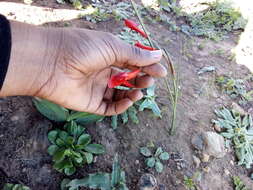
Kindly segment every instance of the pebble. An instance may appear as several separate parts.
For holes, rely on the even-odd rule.
[[[135,163],[137,165],[140,163],[139,160],[136,160]]]
[[[210,171],[210,167],[204,167],[203,170],[204,172],[209,173]]]
[[[193,138],[191,140],[192,145],[198,150],[203,152],[201,153],[209,154],[207,155],[212,156],[216,158],[220,158],[224,157],[226,153],[225,149],[224,140],[223,136],[220,135],[215,132],[214,132],[208,131],[210,132],[203,132],[200,134],[193,136]]]
[[[197,169],[199,167],[201,162],[199,158],[197,156],[193,155],[193,161]]]
[[[155,177],[151,174],[146,173],[148,174],[143,174],[140,179],[138,184],[139,190],[155,190],[157,187],[157,181]]]
[[[205,162],[205,163],[209,161],[210,157],[208,154],[203,153],[202,156],[201,160],[203,161],[201,162]]]
[[[19,116],[15,115],[11,117],[10,120],[13,121],[18,121],[20,119]]]
[[[224,171],[225,175],[230,175],[230,173],[228,169],[225,169]]]

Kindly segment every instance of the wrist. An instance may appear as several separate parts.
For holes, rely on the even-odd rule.
[[[37,93],[42,87],[50,77],[52,74],[53,69],[56,55],[57,55],[56,48],[52,47],[52,45],[56,45],[60,43],[60,40],[57,38],[50,38],[49,35],[51,33],[48,28],[44,28],[21,23],[15,22],[11,22],[12,46],[10,60],[8,69],[4,83],[1,91],[0,96],[5,96],[24,95],[31,96]]]

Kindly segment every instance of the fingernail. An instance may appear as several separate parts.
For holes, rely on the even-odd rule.
[[[151,55],[151,57],[154,59],[158,59],[159,61],[162,57],[162,51],[160,50],[152,50],[154,51],[150,51]]]

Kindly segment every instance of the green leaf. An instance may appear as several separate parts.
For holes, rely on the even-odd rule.
[[[117,129],[118,123],[118,115],[115,115],[111,117],[111,126],[114,130]]]
[[[66,121],[69,114],[69,111],[66,109],[58,105],[53,103],[46,100],[40,99],[41,98],[37,98],[33,99],[35,106],[40,113],[49,119],[53,121],[60,122]]]
[[[160,154],[159,158],[162,160],[169,160],[170,156],[168,152],[164,152]]]
[[[66,157],[65,150],[66,149],[62,148],[60,149],[59,149],[55,152],[53,156],[53,160],[56,162],[61,162],[63,159],[64,161],[65,155]]]
[[[137,111],[135,107],[134,106],[130,106],[132,107],[128,108],[127,112],[128,112],[129,117],[133,123],[138,124],[139,122],[139,120],[137,116]]]
[[[103,145],[99,144],[88,144],[84,149],[85,151],[95,154],[104,154],[105,153],[105,149]]]
[[[155,156],[159,156],[163,151],[161,147],[158,147],[155,153]]]
[[[80,145],[81,145],[85,146],[91,142],[91,139],[90,135],[86,134],[81,135],[78,139],[78,140],[77,144]]]
[[[68,176],[72,175],[76,172],[76,168],[74,167],[69,167],[64,169],[64,173]]]
[[[111,185],[112,187],[116,187],[120,182],[120,177],[121,171],[118,159],[118,155],[116,153],[116,157],[115,155],[113,165],[111,177]]]
[[[154,167],[156,162],[154,157],[149,157],[151,158],[147,158],[146,162],[147,166],[151,168]]]
[[[128,122],[128,114],[126,110],[124,113],[120,115],[122,119],[124,125],[125,124]]]
[[[77,123],[80,124],[85,125],[87,124],[96,122],[101,121],[103,120],[104,116],[98,115],[93,114],[85,112],[76,112],[78,113],[74,113],[76,114],[71,116],[73,117],[68,119],[70,119],[74,118]]]
[[[87,164],[91,164],[93,160],[93,154],[88,152],[85,152],[83,153],[85,156]]]
[[[63,140],[65,143],[68,137],[69,136],[67,132],[63,131],[60,131],[59,134],[58,134],[62,141]]]
[[[2,190],[30,190],[30,188],[24,185],[18,184],[14,184],[6,183],[3,188]]]
[[[163,170],[163,164],[161,162],[157,161],[155,164],[155,168],[158,173],[161,173]]]
[[[54,130],[52,132],[51,130],[48,134],[48,139],[52,144],[56,144],[56,142],[55,141],[58,134],[58,131]]]
[[[63,172],[61,171],[65,168],[73,167],[73,164],[71,160],[67,159],[63,160],[59,162],[56,162],[53,166],[55,169],[61,172]]]
[[[151,97],[154,96],[155,96],[155,85],[152,86],[148,88],[147,89],[147,95]]]
[[[146,147],[141,147],[140,149],[140,153],[145,156],[148,157],[152,155],[151,151]]]
[[[86,187],[94,189],[109,190],[111,190],[110,177],[111,176],[107,173],[96,173],[94,174],[89,174],[89,176],[85,178],[81,179],[76,179],[69,182],[67,186],[72,188],[85,187]]]
[[[68,133],[72,135],[73,136],[75,137],[73,138],[77,138],[84,132],[85,128],[79,125],[76,125],[78,124],[74,121],[70,121],[72,122],[69,122],[64,125],[64,129],[68,131]]]
[[[59,149],[57,145],[52,145],[50,146],[49,146],[47,150],[49,154],[49,155],[53,156],[58,149]]]
[[[55,142],[57,143],[55,144],[61,147],[65,146],[65,142],[60,138],[57,138]]]
[[[61,190],[68,190],[67,184],[72,180],[66,178],[61,181],[61,185],[60,186]]]

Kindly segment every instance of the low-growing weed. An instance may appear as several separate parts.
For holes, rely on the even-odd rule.
[[[6,183],[3,188],[2,190],[30,190],[30,188],[24,185],[18,184],[16,184]]]
[[[105,153],[105,149],[102,145],[98,144],[91,144],[91,139],[90,135],[84,132],[86,130],[82,126],[78,125],[73,121],[69,122],[64,125],[64,130],[58,130],[60,129],[53,130],[48,133],[48,138],[52,145],[48,147],[48,152],[53,158],[54,165],[53,166],[58,172],[63,172],[67,175],[71,175],[75,173],[76,167],[80,167],[87,163],[88,164],[93,163],[93,154],[101,154]]]
[[[184,186],[189,190],[196,190],[196,185],[193,179],[189,177],[185,176],[184,177]]]
[[[233,178],[233,182],[235,187],[235,190],[248,190],[250,189],[247,189],[243,182],[242,181],[238,176],[234,176]]]
[[[240,29],[244,29],[245,26],[247,22],[242,16],[240,12],[236,9],[232,7],[231,2],[230,2],[226,0],[218,1],[218,0],[210,3],[206,3],[209,7],[205,10],[201,12],[196,13],[192,15],[188,15],[187,19],[190,24],[191,28],[190,32],[194,35],[199,36],[203,36],[214,40],[218,40],[222,38],[224,34],[231,31]]]
[[[112,171],[111,173],[105,173],[97,172],[99,173],[90,174],[86,177],[82,179],[76,179],[72,180],[66,179],[63,180],[61,186],[61,190],[79,190],[80,187],[87,187],[92,189],[111,190],[128,190],[128,188],[126,184],[126,180],[125,173],[120,167],[119,161],[118,160],[118,156],[116,155],[113,162]]]
[[[218,117],[218,119],[217,120],[213,120],[213,124],[214,123],[220,127],[225,131],[221,133],[221,135],[228,139],[232,140],[232,141],[234,145],[236,155],[239,161],[238,164],[240,165],[244,165],[247,167],[245,168],[250,168],[253,163],[253,124],[252,117],[249,115],[242,116],[238,113],[232,110],[232,111],[229,110],[225,108],[220,109],[222,110],[216,110],[215,112]]]
[[[239,98],[239,104],[241,104],[243,105],[252,100],[253,98],[252,93],[253,95],[253,90],[247,91],[246,86],[244,80],[240,79],[235,79],[228,77],[224,76],[220,76],[216,78],[216,82],[219,87],[223,90],[232,98]]]
[[[151,168],[155,167],[155,168],[158,173],[161,173],[163,170],[163,166],[162,161],[169,160],[170,157],[168,152],[163,151],[161,147],[158,147],[154,153],[149,149],[151,148],[145,147],[141,147],[140,149],[140,153],[147,158],[145,161],[147,166]]]

